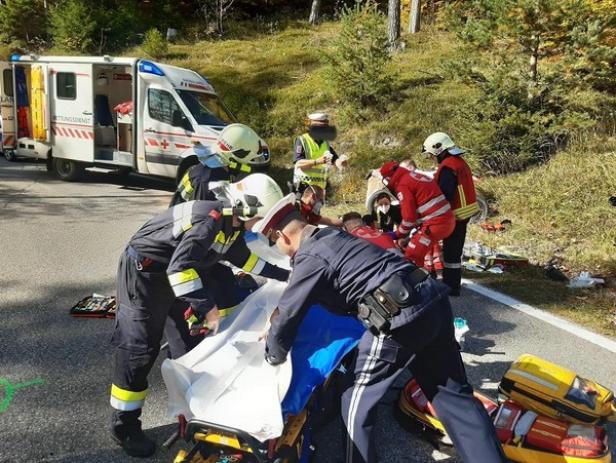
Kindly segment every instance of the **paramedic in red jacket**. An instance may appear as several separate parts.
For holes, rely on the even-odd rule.
[[[410,239],[405,251],[405,256],[419,267],[423,267],[425,255],[432,247],[433,243],[446,238],[451,234],[455,226],[455,219],[449,203],[434,180],[426,176],[406,167],[395,161],[391,161],[383,165],[380,170],[384,183],[390,191],[396,195],[400,203],[402,220],[396,232],[398,239],[406,238],[413,228],[415,230]]]
[[[455,217],[455,228],[449,237],[443,241],[443,282],[451,288],[451,295],[456,296],[460,295],[461,273],[461,262],[466,233],[467,225],[471,217],[479,211],[471,169],[461,155],[465,152],[455,145],[451,138],[446,133],[438,132],[429,136],[424,142],[422,152],[434,158],[438,163],[438,169],[435,175],[435,179],[451,206]]]

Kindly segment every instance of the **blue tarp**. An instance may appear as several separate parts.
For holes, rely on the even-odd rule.
[[[364,327],[356,318],[347,316],[339,316],[331,313],[318,304],[311,307],[301,324],[291,352],[293,371],[291,383],[286,395],[282,403],[283,414],[296,414],[303,410],[316,387],[322,384],[329,375],[338,365],[344,356],[354,348],[365,331]]]

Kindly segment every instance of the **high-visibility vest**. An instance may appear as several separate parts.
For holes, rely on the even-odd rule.
[[[460,156],[449,156],[440,162],[435,178],[438,184],[442,169],[446,167],[452,170],[456,176],[458,184],[452,205],[457,222],[468,219],[479,211],[479,207],[476,200],[476,194],[471,171],[467,163]]]
[[[329,166],[325,164],[322,164],[301,170],[297,165],[294,170],[294,183],[304,183],[326,189],[327,179]],[[315,160],[323,156],[330,148],[328,141],[323,141],[319,146],[314,139],[307,133],[299,137],[304,149],[305,157],[308,160]]]

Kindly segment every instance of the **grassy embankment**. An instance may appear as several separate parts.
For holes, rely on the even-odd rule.
[[[336,143],[337,151],[349,154],[354,167],[334,180],[338,183],[330,213],[362,208],[365,189],[363,174],[382,160],[412,156],[416,158],[425,135],[437,130],[450,132],[462,146],[472,149],[473,141],[459,134],[451,114],[457,103],[473,97],[472,89],[441,77],[439,65],[456,54],[453,35],[429,29],[406,39],[406,50],[393,57],[392,68],[396,73],[396,94],[386,111],[357,122],[344,117],[331,87],[321,58],[337,32],[337,24],[328,23],[314,29],[299,23],[274,32],[242,32],[237,39],[172,46],[166,61],[196,70],[209,78],[240,120],[256,128],[268,140],[273,152],[274,174],[281,182],[290,179],[292,137],[301,132],[304,114],[313,110],[327,110],[335,116],[340,136]],[[490,220],[510,219],[514,224],[508,231],[498,234],[484,232],[477,227],[471,227],[470,238],[492,246],[504,247],[528,257],[539,266],[556,254],[572,272],[586,270],[616,276],[616,209],[609,205],[608,198],[616,193],[616,140],[594,136],[578,139],[546,165],[533,168],[523,173],[501,177],[484,177],[480,187],[488,194],[498,215]],[[547,280],[538,266],[524,271],[510,271],[503,275],[466,275],[528,302],[584,324],[602,333],[615,335],[616,295],[609,291],[568,290],[563,284]],[[137,48],[128,54],[141,54]]]

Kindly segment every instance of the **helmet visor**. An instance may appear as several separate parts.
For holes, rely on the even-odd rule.
[[[200,160],[202,164],[209,168],[220,168],[224,167],[224,165],[221,161],[219,157],[215,155],[213,155],[206,158],[201,158]]]
[[[466,152],[462,149],[456,146],[453,147],[446,150],[450,155],[454,156],[462,154]]]

